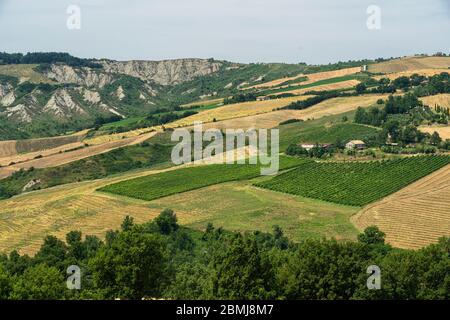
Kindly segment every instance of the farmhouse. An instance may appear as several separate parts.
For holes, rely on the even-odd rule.
[[[360,140],[353,140],[351,141],[350,141],[346,144],[346,148],[349,149],[359,149],[359,150],[367,148],[366,147],[366,145],[364,141]]]

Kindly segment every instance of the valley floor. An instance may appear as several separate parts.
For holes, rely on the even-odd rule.
[[[45,236],[50,234],[63,238],[70,230],[80,230],[85,234],[96,235],[103,238],[107,230],[119,228],[125,216],[132,215],[138,224],[155,218],[164,208],[171,208],[176,212],[180,223],[198,229],[204,229],[209,221],[217,227],[240,231],[272,231],[273,225],[279,225],[291,239],[298,241],[307,237],[320,238],[355,239],[358,230],[350,223],[350,216],[358,211],[357,207],[342,206],[316,200],[303,198],[256,188],[251,186],[251,182],[234,182],[217,185],[167,197],[149,202],[94,191],[104,185],[140,176],[161,172],[161,170],[145,170],[116,176],[100,180],[70,184],[23,194],[0,202],[0,252],[7,252],[16,249],[21,253],[34,254],[39,248]]]

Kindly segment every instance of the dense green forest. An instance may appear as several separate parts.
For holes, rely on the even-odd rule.
[[[259,232],[241,234],[227,231],[209,224],[203,231],[188,229],[178,225],[175,213],[167,208],[153,221],[137,226],[131,217],[127,217],[123,222],[120,230],[108,231],[104,241],[94,236],[84,236],[78,231],[71,231],[64,240],[48,235],[36,256],[19,255],[17,251],[0,255],[0,299],[131,299],[154,298],[177,299],[411,299],[450,299],[450,238],[442,238],[439,243],[416,251],[395,249],[384,243],[384,234],[375,227],[369,227],[358,238],[358,242],[345,242],[333,240],[306,240],[299,243],[290,242],[279,227],[275,226],[272,234]],[[72,265],[80,266],[81,272],[81,290],[68,290],[66,286],[67,268]],[[377,265],[381,270],[381,290],[371,290],[367,289],[367,267]]]
[[[75,57],[67,53],[59,52],[29,52],[25,55],[21,53],[12,53],[0,52],[0,64],[42,64],[63,63],[75,67],[80,67],[101,68],[101,64],[93,62],[91,59],[84,59]]]

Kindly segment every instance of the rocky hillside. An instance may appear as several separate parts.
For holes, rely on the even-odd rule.
[[[0,65],[0,124],[10,122],[36,129],[39,133],[39,128],[45,126],[51,119],[53,127],[58,127],[55,131],[76,130],[93,125],[98,118],[125,117],[146,115],[163,110],[170,111],[174,106],[158,96],[171,86],[194,80],[199,77],[209,75],[220,71],[222,67],[230,64],[226,62],[202,59],[181,59],[179,60],[151,61],[129,61],[95,60],[90,64],[82,65],[71,65],[63,62],[35,64],[32,68],[33,78],[29,77],[31,67],[23,68],[24,65]],[[22,70],[27,70],[26,75]]]

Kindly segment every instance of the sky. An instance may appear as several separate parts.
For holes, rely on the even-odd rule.
[[[0,51],[13,52],[55,51],[68,52],[75,56],[87,58],[107,58],[121,60],[156,60],[182,58],[212,58],[244,63],[257,62],[275,62],[320,64],[355,59],[400,56],[422,53],[450,52],[450,0],[287,0],[64,0],[0,0]],[[80,8],[80,19],[71,21],[81,21],[79,29],[68,29],[67,20],[74,17],[66,11],[71,4]],[[367,10],[370,5],[376,5],[380,10],[379,19],[373,20],[372,12],[368,15]],[[367,28],[367,20],[379,22],[380,29]]]

